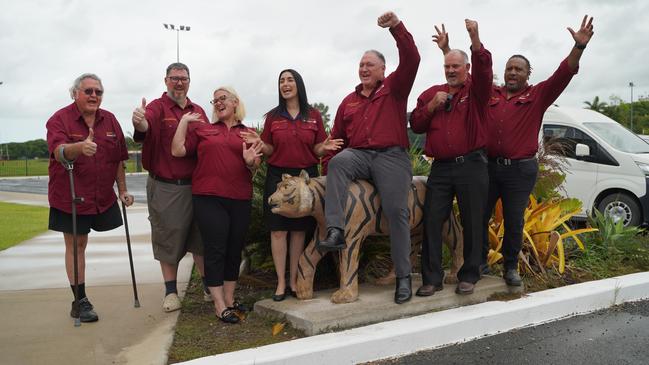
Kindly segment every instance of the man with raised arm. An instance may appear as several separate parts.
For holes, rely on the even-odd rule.
[[[464,263],[457,275],[459,282],[455,292],[459,294],[472,294],[475,284],[480,278],[479,268],[482,244],[482,223],[488,188],[486,145],[486,137],[483,124],[493,78],[491,54],[480,42],[477,21],[466,19],[465,23],[471,42],[471,61],[473,65],[473,74],[468,74],[471,67],[466,53],[460,50],[451,50],[445,55],[444,64],[446,84],[433,86],[421,94],[417,101],[417,106],[410,116],[411,129],[417,133],[426,133],[425,154],[433,159],[428,180],[424,209],[424,240],[422,250],[422,287],[417,290],[417,296],[429,296],[442,289],[444,274],[441,263],[442,253],[442,225],[451,213],[454,197],[457,197],[464,237]]]
[[[344,149],[329,161],[328,168],[325,209],[328,230],[326,239],[317,243],[321,252],[341,250],[346,247],[344,227],[345,223],[345,206],[350,182],[359,179],[371,179],[382,198],[381,204],[389,225],[392,257],[397,277],[394,301],[400,305],[411,298],[411,280],[409,212],[407,206],[408,195],[412,178],[412,170],[407,150],[409,146],[406,116],[408,97],[415,79],[420,59],[414,40],[396,14],[388,12],[379,17],[377,22],[380,27],[389,29],[396,42],[399,53],[399,65],[395,71],[385,77],[385,57],[376,50],[367,50],[360,60],[358,72],[361,82],[350,95],[344,98],[337,111],[332,132],[331,139],[344,139]]]

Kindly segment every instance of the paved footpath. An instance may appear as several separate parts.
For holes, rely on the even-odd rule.
[[[64,246],[61,233],[50,231],[6,250],[0,252],[0,308],[2,327],[0,334],[0,364],[166,364],[167,352],[173,338],[173,331],[179,312],[165,313],[161,307],[164,288],[158,262],[153,259],[150,241],[150,229],[146,204],[137,204],[127,209],[139,299],[141,308],[134,308],[134,304],[124,227],[107,232],[91,232],[86,254],[87,264],[86,274],[87,292],[100,318],[99,322],[84,324],[75,328],[69,314],[72,296],[64,268]],[[47,195],[5,192],[0,191],[0,201],[47,206]],[[185,288],[191,271],[192,261],[190,255],[181,262],[179,273],[179,289]]]

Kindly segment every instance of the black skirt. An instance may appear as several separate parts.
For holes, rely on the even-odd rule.
[[[271,212],[268,203],[268,198],[277,190],[277,185],[282,179],[282,174],[288,174],[292,176],[299,176],[301,170],[306,170],[311,178],[319,176],[317,165],[306,168],[285,168],[273,166],[269,164],[267,170],[264,193],[263,205],[264,211],[264,220],[267,226],[270,231],[312,231],[315,226],[315,221],[311,216],[300,218],[288,218]]]

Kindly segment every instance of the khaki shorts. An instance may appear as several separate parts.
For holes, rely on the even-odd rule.
[[[199,230],[193,216],[191,185],[178,185],[161,182],[148,177],[146,186],[149,217],[151,228],[151,236],[154,258],[159,261],[171,264],[177,264],[187,252],[203,255],[203,246]]]

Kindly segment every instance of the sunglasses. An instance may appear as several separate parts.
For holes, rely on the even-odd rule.
[[[100,97],[102,96],[104,91],[100,89],[90,88],[82,90],[85,95],[90,96],[94,93],[96,96]]]

